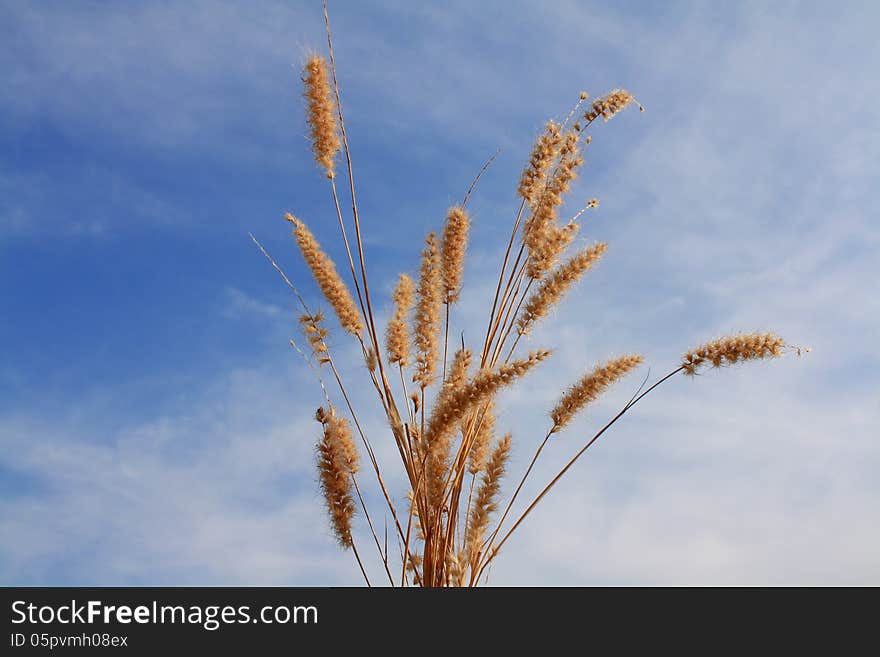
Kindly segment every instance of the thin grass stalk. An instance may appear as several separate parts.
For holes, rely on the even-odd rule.
[[[503,294],[501,298],[500,307],[495,315],[493,323],[490,328],[490,332],[487,337],[486,348],[487,355],[486,364],[492,361],[487,357],[489,352],[497,334],[502,320],[502,315],[508,307],[509,296],[515,280],[522,276],[521,272],[525,267],[527,263],[527,259],[520,265],[522,259],[525,251],[525,245],[521,244],[515,260],[512,266],[506,282]]]
[[[615,423],[630,409],[649,393],[674,375],[685,370],[684,366],[680,366],[663,377],[628,403],[607,423],[581,448],[553,479],[548,483],[520,516],[511,528],[506,532],[501,540],[487,557],[479,572],[482,573],[485,568],[497,554],[513,533],[549,491],[566,473],[589,448]]]
[[[335,182],[335,177],[329,177],[331,192],[344,245],[350,267],[350,271],[355,288],[358,301],[362,313],[366,318],[367,310],[364,301],[354,262],[343,219]]]
[[[353,553],[355,557],[360,570],[363,576],[368,587],[372,587],[371,583],[368,576],[356,546],[353,541],[351,547]]]
[[[407,530],[404,545],[404,552],[405,556],[402,566],[402,574],[401,581],[405,583],[407,564],[411,559],[409,548],[411,536],[412,525],[412,521],[414,513],[414,509],[418,503],[417,495],[419,494],[426,469],[424,460],[423,459],[416,482],[413,488],[413,497],[409,506],[409,515],[407,523]],[[419,518],[421,523],[422,515],[420,511]]]
[[[379,371],[390,412],[389,419],[395,432],[400,431],[401,421],[394,402],[393,395],[385,375],[384,366],[375,325],[365,261],[355,189],[350,149],[344,119],[335,63],[335,57],[332,41],[328,10],[326,0],[323,0],[323,11],[333,85],[346,163],[355,229],[361,275],[364,288],[364,294],[367,311],[367,323],[376,354]]]
[[[356,476],[353,473],[351,476],[355,491],[373,537],[378,551],[380,555],[391,586],[394,587],[395,585],[388,563],[387,548],[383,551],[376,533],[358,484]]]
[[[524,198],[519,208],[514,224],[509,241],[506,248],[497,285],[489,318],[481,361],[481,368],[486,365],[489,346],[490,335],[496,310],[498,305],[501,289],[504,280],[504,276],[509,259],[521,221],[526,202]]]
[[[500,153],[501,151],[500,146],[484,164],[478,173],[463,197],[460,207],[464,209],[472,193],[476,187],[482,176],[491,165]]]
[[[498,341],[494,352],[493,353],[492,364],[496,363],[502,352],[505,344],[516,322],[516,319],[532,285],[535,279],[529,278],[524,290],[521,295],[519,293],[528,264],[528,258],[523,264],[518,280],[501,329],[501,336]],[[510,351],[507,360],[512,356],[513,350]]]
[[[443,361],[443,368],[441,381],[446,381],[447,362],[448,354],[449,325],[450,321],[450,302],[444,302],[445,309],[444,330]]]

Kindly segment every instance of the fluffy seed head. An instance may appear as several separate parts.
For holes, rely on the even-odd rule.
[[[785,344],[783,338],[771,333],[752,333],[721,338],[704,344],[686,353],[683,358],[682,365],[686,374],[694,375],[699,368],[706,365],[717,367],[734,364],[741,361],[776,357],[782,354]]]
[[[584,114],[584,118],[588,123],[601,116],[606,122],[627,106],[634,103],[639,107],[640,111],[644,111],[644,109],[627,90],[620,89],[615,89],[603,97],[598,99],[591,104],[590,109]]]
[[[397,363],[404,368],[408,365],[410,348],[409,333],[407,325],[407,318],[413,303],[414,285],[411,278],[405,274],[401,274],[393,294],[393,299],[395,308],[393,317],[389,322],[386,333],[386,349],[390,363]]]
[[[524,334],[528,332],[535,322],[547,315],[549,311],[590,268],[598,261],[607,248],[607,244],[599,242],[573,256],[546,276],[537,290],[533,292],[524,305],[517,320],[517,329],[519,334]]]
[[[565,135],[559,150],[559,161],[544,189],[538,197],[531,214],[525,223],[523,229],[523,240],[529,251],[529,258],[543,264],[547,263],[546,253],[552,251],[552,246],[548,246],[548,240],[552,241],[556,235],[554,229],[558,230],[556,225],[559,209],[564,201],[564,196],[570,189],[572,181],[576,178],[578,169],[584,162],[579,145],[579,135],[573,130]],[[538,278],[546,271],[532,266],[530,273],[531,278]]]
[[[452,392],[460,390],[466,385],[469,375],[469,371],[472,361],[472,353],[470,349],[462,347],[454,354],[453,361],[449,369],[449,374],[443,388]]]
[[[303,69],[304,96],[307,102],[307,119],[310,130],[314,156],[317,163],[324,168],[329,177],[334,176],[334,160],[341,146],[335,106],[329,80],[327,62],[320,56],[316,55],[309,58]]]
[[[518,192],[521,197],[533,208],[544,187],[551,167],[559,153],[559,149],[562,139],[562,131],[561,126],[553,121],[547,123],[545,131],[537,138],[530,156],[529,163],[522,172]]]
[[[365,360],[365,364],[369,372],[375,372],[378,366],[378,358],[375,349],[371,346],[367,346],[364,355]]]
[[[511,442],[511,435],[507,434],[499,441],[487,463],[476,496],[472,512],[468,520],[465,540],[465,544],[469,562],[473,568],[477,562],[491,514],[496,510],[501,482],[509,455]]]
[[[550,414],[554,423],[553,432],[560,430],[570,422],[580,410],[596,399],[612,384],[641,363],[643,359],[638,355],[629,355],[614,359],[596,367],[581,378],[578,382],[565,392]]]
[[[531,279],[539,279],[555,265],[559,257],[573,241],[579,230],[579,226],[576,222],[572,221],[561,227],[554,224],[544,227],[541,239],[536,240],[534,245],[530,252],[526,272]]]
[[[319,407],[315,418],[322,424],[323,434],[317,446],[317,461],[320,485],[330,517],[332,530],[343,547],[352,547],[351,525],[355,510],[355,504],[352,492],[352,475],[359,470],[359,458],[350,427],[345,419],[337,416],[332,408],[328,411]]]
[[[361,316],[349,291],[339,274],[332,260],[322,249],[314,236],[302,221],[288,213],[285,218],[294,225],[293,234],[305,261],[325,298],[333,309],[343,329],[349,333],[357,335],[362,331],[363,327]]]
[[[439,250],[436,235],[431,232],[426,239],[426,245],[423,251],[417,295],[415,323],[416,363],[413,381],[426,388],[433,381],[439,355],[439,344],[440,320],[443,290],[441,276],[441,266]]]
[[[454,303],[460,295],[464,261],[470,225],[470,219],[467,213],[460,207],[452,207],[448,212],[442,238],[441,255],[444,302],[448,304]]]
[[[494,437],[495,422],[494,407],[494,400],[490,398],[482,407],[477,409],[467,417],[463,425],[463,434],[472,426],[474,434],[472,445],[468,457],[468,471],[472,474],[477,474],[485,469],[489,453],[490,444]]]

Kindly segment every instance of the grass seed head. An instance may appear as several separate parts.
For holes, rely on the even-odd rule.
[[[406,367],[409,363],[410,341],[407,319],[413,304],[414,290],[414,285],[411,278],[405,274],[401,274],[393,294],[394,308],[394,314],[388,325],[386,335],[386,346],[389,362],[398,364],[402,367]]]
[[[430,233],[426,239],[426,244],[422,254],[421,268],[417,294],[415,325],[416,360],[413,380],[423,388],[428,386],[434,380],[439,354],[439,337],[441,321],[442,289],[440,254],[436,234]]]
[[[327,64],[323,57],[316,55],[309,58],[303,69],[304,96],[307,103],[307,120],[310,130],[314,156],[317,163],[324,168],[329,178],[334,176],[335,158],[341,146],[335,104],[331,90]]]
[[[464,262],[470,225],[470,219],[467,213],[460,207],[454,207],[449,210],[443,232],[441,248],[441,262],[444,302],[448,304],[454,303],[459,297],[461,290]]]
[[[751,333],[725,337],[704,344],[689,351],[683,356],[682,365],[686,374],[692,376],[702,367],[710,365],[715,368],[734,364],[743,361],[777,357],[782,354],[786,343],[782,338],[772,333]]]
[[[348,289],[338,272],[332,260],[323,250],[315,237],[301,220],[288,213],[285,218],[294,225],[293,234],[305,261],[325,298],[333,309],[343,329],[354,335],[359,335],[364,327],[361,315]]]
[[[324,496],[333,531],[342,546],[348,548],[352,546],[351,526],[355,511],[355,502],[352,493],[353,486],[352,477],[359,469],[359,456],[352,437],[351,429],[346,419],[337,416],[332,408],[328,410],[319,407],[315,418],[322,424],[323,434],[316,448],[320,487]]]
[[[580,411],[600,396],[607,388],[641,363],[644,359],[639,355],[627,355],[609,361],[596,367],[585,375],[575,384],[564,393],[550,414],[554,424],[553,430],[558,431],[565,427],[576,415]]]

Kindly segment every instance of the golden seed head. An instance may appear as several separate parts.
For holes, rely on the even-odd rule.
[[[579,134],[575,131],[570,131],[565,135],[559,148],[559,161],[548,181],[532,207],[532,212],[523,227],[523,240],[529,251],[529,257],[539,261],[543,258],[541,251],[546,248],[547,239],[552,239],[559,209],[563,202],[564,196],[570,189],[572,181],[576,178],[578,169],[584,162],[579,145]]]
[[[637,366],[644,360],[638,355],[627,355],[598,366],[584,376],[573,386],[565,392],[550,414],[554,423],[553,432],[560,430],[570,422],[580,410],[596,399],[611,385]]]
[[[394,314],[388,325],[386,333],[386,348],[390,363],[397,363],[402,367],[406,367],[409,362],[410,342],[407,321],[413,302],[414,292],[414,285],[411,278],[405,274],[401,274],[393,294],[394,308]]]
[[[440,255],[436,235],[431,232],[426,239],[426,245],[423,251],[417,297],[415,324],[416,361],[413,381],[425,388],[433,381],[439,355],[440,312],[443,296]]]
[[[606,122],[619,112],[630,104],[634,103],[643,111],[642,107],[628,91],[621,89],[617,89],[596,100],[590,105],[590,109],[584,114],[584,118],[588,123],[601,116]]]
[[[533,147],[528,164],[522,173],[518,190],[519,194],[530,206],[534,205],[543,189],[553,163],[557,158],[562,140],[562,127],[554,121],[549,121],[546,126],[545,130],[537,139]]]
[[[441,256],[444,302],[448,304],[454,303],[459,297],[461,289],[464,261],[470,225],[470,219],[467,213],[460,207],[453,207],[448,212],[442,237]]]
[[[571,288],[601,257],[607,249],[607,244],[599,242],[581,251],[549,273],[542,281],[538,289],[533,292],[524,305],[517,320],[517,329],[519,334],[527,334],[535,322],[547,315],[550,309],[557,304],[560,300]]]
[[[474,434],[472,447],[468,455],[468,471],[472,474],[476,474],[484,470],[489,456],[489,448],[494,436],[495,423],[494,406],[494,400],[490,398],[483,407],[476,410],[469,416],[463,425],[463,433],[467,432],[467,427],[472,426]]]
[[[536,240],[530,252],[526,273],[531,279],[540,279],[554,266],[561,255],[573,241],[579,230],[579,225],[573,221],[561,227],[551,224],[543,229],[541,240]]]
[[[371,372],[375,372],[378,366],[378,358],[375,349],[371,346],[367,346],[364,354],[366,367]]]
[[[483,540],[488,527],[491,514],[496,510],[501,481],[504,474],[511,447],[511,435],[507,433],[497,444],[486,464],[467,525],[465,540],[465,544],[469,562],[473,568],[477,565],[477,561],[483,546]]]
[[[467,382],[469,375],[469,371],[472,361],[472,353],[470,349],[462,347],[454,355],[444,387],[448,387],[452,391],[457,391],[462,389]]]
[[[346,419],[337,416],[332,408],[328,410],[319,407],[315,418],[322,424],[323,434],[317,446],[317,461],[320,485],[330,517],[332,530],[343,547],[352,547],[351,525],[355,510],[355,504],[352,492],[352,475],[359,470],[359,458],[350,427]]]
[[[709,365],[716,367],[731,365],[741,361],[776,357],[782,354],[786,343],[782,338],[772,333],[752,333],[725,337],[704,344],[687,352],[683,357],[682,366],[687,375],[694,375],[701,366]]]
[[[317,163],[325,169],[328,177],[333,177],[335,157],[341,146],[337,121],[336,109],[330,85],[327,64],[323,57],[316,55],[309,58],[303,69],[304,96],[307,102],[307,119],[311,134],[314,156]]]
[[[363,322],[361,316],[349,291],[339,274],[332,260],[322,249],[314,236],[302,221],[288,213],[285,218],[294,225],[293,234],[305,261],[325,298],[333,309],[343,329],[351,334],[358,335],[363,329]]]

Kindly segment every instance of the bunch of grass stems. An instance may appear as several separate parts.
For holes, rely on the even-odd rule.
[[[372,583],[354,537],[353,524],[361,515],[385,571],[374,581],[394,586],[475,586],[485,581],[487,569],[534,508],[597,440],[644,397],[677,374],[694,375],[703,367],[719,367],[745,360],[778,356],[786,346],[775,334],[741,334],[710,342],[687,352],[676,366],[649,385],[647,376],[626,404],[594,434],[578,444],[567,464],[526,503],[514,506],[548,442],[612,385],[643,362],[641,356],[629,353],[596,365],[564,391],[549,415],[547,432],[536,444],[530,463],[505,497],[503,484],[512,438],[509,433],[496,438],[495,400],[499,392],[530,372],[551,356],[545,349],[522,354],[519,343],[602,257],[607,245],[599,243],[569,253],[583,211],[597,206],[594,198],[567,224],[558,219],[564,197],[583,162],[583,154],[599,117],[606,121],[631,104],[642,108],[627,91],[616,90],[591,102],[585,92],[563,122],[550,121],[538,137],[518,187],[519,204],[503,254],[484,334],[473,344],[450,345],[450,324],[461,289],[470,222],[466,204],[478,181],[497,153],[485,164],[459,204],[450,209],[441,230],[427,236],[417,279],[401,274],[393,298],[395,311],[383,334],[378,329],[364,248],[351,153],[344,122],[326,2],[324,8],[328,58],[310,56],[302,74],[315,159],[326,178],[346,258],[340,273],[302,220],[288,214],[297,244],[340,328],[356,342],[367,366],[363,369],[389,427],[388,437],[396,447],[409,488],[406,498],[390,493],[373,446],[377,437],[367,435],[334,359],[324,315],[311,310],[303,296],[257,241],[259,247],[297,297],[307,348],[300,351],[316,374],[325,402],[316,416],[322,427],[317,447],[319,476],[333,531],[341,547],[352,551],[368,586]],[[377,482],[385,506],[386,530],[381,541],[358,480],[365,472]],[[340,160],[346,208],[337,185],[337,164]],[[360,469],[357,441],[366,454],[368,466]],[[388,541],[388,523],[396,540]]]

